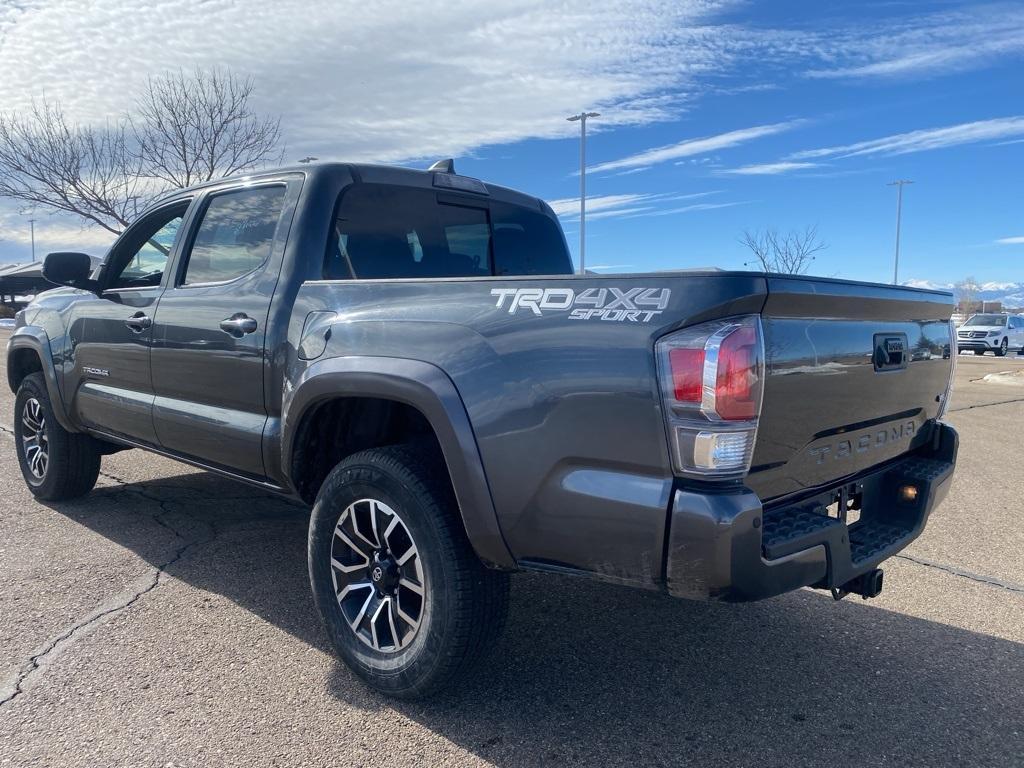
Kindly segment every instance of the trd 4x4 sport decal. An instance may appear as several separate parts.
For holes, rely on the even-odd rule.
[[[632,288],[625,290],[613,287],[603,288],[589,288],[579,292],[570,288],[491,288],[491,296],[496,297],[496,309],[506,309],[511,315],[522,309],[539,316],[554,312],[568,312],[568,319],[597,319],[619,322],[648,322],[668,307],[672,289],[662,288]]]

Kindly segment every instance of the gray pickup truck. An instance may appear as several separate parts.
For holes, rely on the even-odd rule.
[[[398,697],[424,696],[457,678],[494,642],[506,616],[510,572],[525,569],[585,575],[692,599],[756,600],[806,586],[873,597],[883,586],[879,563],[912,542],[948,489],[957,453],[958,434],[943,422],[954,362],[950,294],[846,281],[713,270],[632,275],[575,275],[560,226],[550,207],[536,198],[456,174],[449,163],[424,171],[363,165],[325,164],[218,181],[176,192],[154,205],[120,236],[97,271],[84,253],[51,253],[44,262],[47,279],[65,287],[46,292],[20,313],[8,347],[9,386],[16,392],[15,441],[24,479],[35,496],[52,502],[81,496],[94,487],[102,455],[137,447],[310,503],[308,565],[315,601],[339,656],[372,687]]]

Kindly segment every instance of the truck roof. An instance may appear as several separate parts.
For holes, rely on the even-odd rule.
[[[434,182],[436,174],[444,174],[457,178],[468,178],[454,172],[450,173],[383,164],[335,162],[317,162],[256,170],[215,179],[172,191],[158,198],[149,208],[162,203],[170,198],[185,193],[199,191],[233,181],[250,179],[255,180],[266,177],[292,173],[299,173],[311,180],[321,176],[336,176],[340,173],[347,173],[360,182],[439,188]],[[486,188],[488,197],[527,206],[539,206],[545,212],[551,212],[549,206],[541,199],[507,187],[480,181]],[[464,189],[439,189],[443,191],[466,192]]]

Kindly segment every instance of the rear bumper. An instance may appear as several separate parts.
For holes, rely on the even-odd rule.
[[[678,597],[735,601],[758,600],[806,586],[837,588],[877,567],[879,563],[903,549],[920,534],[932,510],[947,496],[958,449],[958,435],[953,428],[940,422],[927,448],[813,496],[780,505],[763,506],[757,495],[749,491],[715,494],[678,489],[674,492],[667,552],[666,574],[669,593]],[[860,520],[851,524],[827,515],[826,508],[841,496],[860,506]],[[912,485],[919,491],[913,501],[900,500],[899,489],[905,485]]]

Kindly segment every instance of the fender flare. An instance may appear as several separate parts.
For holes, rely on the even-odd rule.
[[[18,328],[12,333],[7,346],[7,372],[8,384],[12,392],[17,392],[17,387],[10,361],[14,350],[29,349],[36,353],[40,361],[49,397],[57,420],[64,429],[70,432],[80,432],[69,420],[56,374],[49,337],[42,327],[29,325]]]
[[[502,535],[477,443],[464,405],[454,384],[442,369],[429,363],[403,358],[365,356],[346,356],[314,362],[286,390],[283,406],[282,449],[282,468],[292,485],[292,462],[297,434],[305,414],[322,402],[339,397],[370,397],[394,400],[416,408],[425,416],[437,436],[452,482],[463,523],[470,542],[480,559],[491,567],[507,570],[516,569],[516,563]]]

